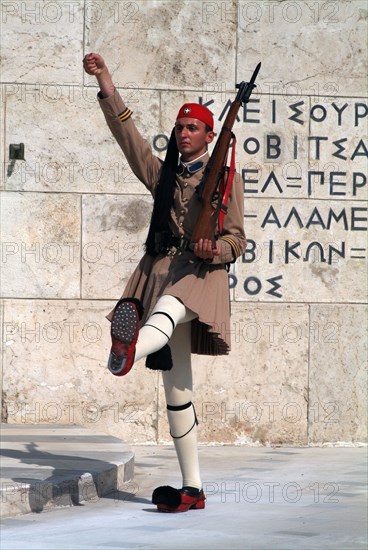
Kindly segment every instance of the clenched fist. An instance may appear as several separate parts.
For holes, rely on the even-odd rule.
[[[86,73],[93,76],[97,76],[101,74],[106,67],[104,60],[100,54],[90,53],[85,55],[83,62],[84,69]]]

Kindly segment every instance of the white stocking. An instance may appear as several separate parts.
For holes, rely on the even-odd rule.
[[[168,408],[167,412],[171,435],[173,436],[175,446],[183,479],[183,487],[188,486],[200,489],[202,486],[199,469],[197,442],[197,430],[196,417],[192,401],[191,337],[191,325],[190,321],[196,317],[195,313],[188,309],[175,297],[168,295],[164,295],[157,302],[149,318],[140,330],[135,353],[135,361],[140,359],[159,350],[170,341],[170,346],[173,363],[172,369],[162,373],[167,404]]]
[[[191,345],[191,326],[188,322],[179,325],[174,332],[170,344],[173,361],[173,366],[171,370],[162,372],[166,399],[168,407],[167,413],[171,433],[173,437],[183,479],[183,487],[188,486],[200,489],[202,486],[200,474],[197,443],[197,430],[196,417],[192,400],[192,390]]]
[[[167,344],[170,339],[177,324],[185,322],[195,318],[196,314],[184,306],[184,304],[174,297],[169,295],[163,295],[157,302],[149,318],[140,330],[135,352],[135,362],[152,353],[157,351]]]

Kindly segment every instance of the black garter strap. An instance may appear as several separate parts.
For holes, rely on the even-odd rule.
[[[194,405],[192,402],[185,403],[187,404],[177,406],[167,405],[167,410],[174,411],[180,411],[185,410],[190,407],[192,406],[194,414],[194,418],[195,418],[194,422],[190,429],[184,434],[181,436],[173,436],[173,435],[170,428],[170,434],[173,439],[180,439],[184,437],[189,433],[190,433],[195,426],[198,425],[198,421]]]
[[[166,316],[171,322],[173,327],[173,331],[175,329],[175,325],[174,321],[170,315],[168,313],[160,311],[155,311],[157,312],[153,312],[152,315],[160,314]]]
[[[150,326],[150,327],[155,329],[162,333],[169,341],[170,338],[169,337],[164,331],[157,327],[148,323],[145,323],[144,327],[145,326]]]
[[[158,314],[166,316],[171,322],[173,327],[173,331],[175,328],[175,324],[173,320],[170,315],[165,312],[158,311],[151,314],[153,315]],[[161,329],[156,326],[146,322],[144,326],[149,326],[156,329],[157,330],[166,336],[169,341],[170,339],[170,337]]]

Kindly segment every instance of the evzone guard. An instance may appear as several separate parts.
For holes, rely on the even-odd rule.
[[[258,67],[250,84],[242,83],[236,100],[232,106],[210,159],[207,149],[215,138],[213,114],[206,107],[196,103],[186,103],[178,110],[164,162],[153,154],[151,146],[141,135],[134,123],[131,110],[123,101],[113,82],[103,57],[91,52],[83,60],[85,72],[96,77],[99,85],[98,101],[109,127],[135,175],[154,197],[152,216],[145,245],[145,253],[130,278],[121,298],[110,313],[112,346],[108,362],[109,371],[117,377],[127,375],[137,360],[146,357],[146,368],[162,371],[170,433],[173,439],[182,475],[182,487],[178,489],[168,486],[157,487],[153,492],[152,501],[161,512],[182,512],[206,507],[199,465],[197,443],[197,419],[193,403],[192,354],[225,355],[230,351],[230,307],[227,268],[245,251],[243,188],[239,175],[234,171],[235,161],[233,156],[230,169],[226,169],[226,158],[233,136],[231,129],[240,105],[249,99]]]

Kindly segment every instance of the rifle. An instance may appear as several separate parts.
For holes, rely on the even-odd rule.
[[[191,241],[195,243],[202,239],[207,239],[211,240],[213,249],[216,248],[216,239],[215,237],[216,225],[221,210],[225,214],[227,209],[226,204],[223,204],[223,196],[229,193],[230,189],[220,188],[225,176],[226,162],[231,141],[234,136],[232,132],[232,128],[235,122],[237,114],[242,104],[246,104],[249,100],[252,91],[255,86],[255,81],[259,71],[261,64],[260,62],[255,69],[249,83],[243,81],[235,86],[239,91],[238,92],[235,99],[232,103],[204,173],[202,180],[197,188],[202,204],[202,208],[197,220],[193,233]],[[232,184],[229,177],[227,184]]]

